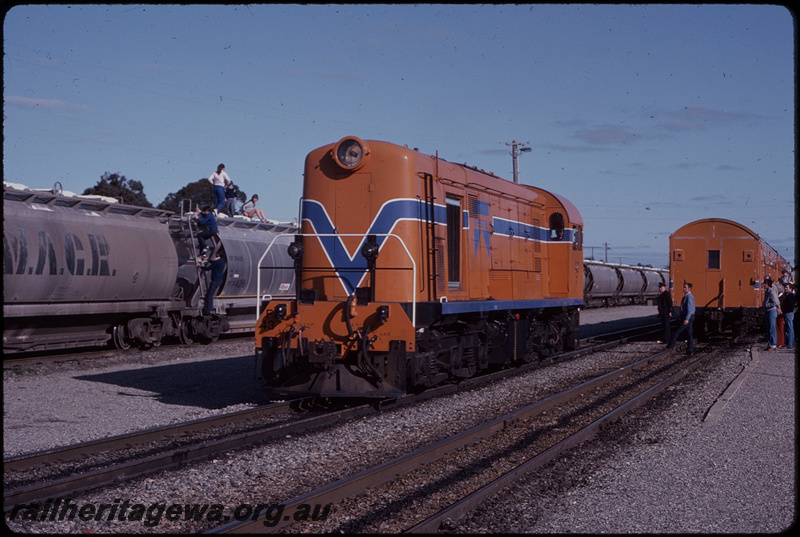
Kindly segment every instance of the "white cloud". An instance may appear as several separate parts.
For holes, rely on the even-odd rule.
[[[67,110],[88,112],[90,108],[81,104],[71,104],[64,101],[51,99],[40,99],[17,96],[8,96],[3,99],[6,104],[14,105],[26,108],[54,110]]]

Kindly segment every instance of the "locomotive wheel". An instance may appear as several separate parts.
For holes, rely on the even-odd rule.
[[[113,328],[113,340],[116,348],[121,350],[125,350],[129,349],[131,345],[127,340],[125,334],[125,328],[124,324],[120,324]]]
[[[180,320],[178,328],[179,339],[182,344],[191,345],[194,341],[190,334],[188,323],[184,320]]]

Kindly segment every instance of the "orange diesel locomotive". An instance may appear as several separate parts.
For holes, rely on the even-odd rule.
[[[680,303],[683,294],[674,290],[681,289],[684,282],[692,282],[697,311],[695,317],[697,323],[707,331],[715,328],[720,329],[735,325],[747,329],[760,325],[763,318],[761,308],[764,296],[763,281],[768,275],[777,282],[783,270],[791,271],[791,265],[753,231],[738,223],[724,219],[708,218],[689,223],[676,230],[670,237],[670,286],[675,303]]]
[[[582,219],[574,206],[563,197],[391,143],[348,137],[313,151],[306,157],[301,215],[301,231],[288,249],[296,270],[297,292],[296,300],[273,300],[265,304],[256,326],[256,370],[261,372],[267,389],[273,393],[371,397],[395,396],[448,379],[469,377],[490,366],[539,361],[559,350],[576,348],[579,334],[579,310],[583,303]]]

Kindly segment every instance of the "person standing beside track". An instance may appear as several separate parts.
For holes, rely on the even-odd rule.
[[[232,182],[228,175],[224,170],[225,166],[222,162],[218,166],[216,171],[209,176],[208,181],[212,184],[213,192],[212,190],[215,210],[215,214],[219,214],[225,205],[225,187]]]
[[[674,349],[678,338],[684,331],[687,331],[687,354],[693,354],[694,350],[693,339],[693,327],[695,312],[695,300],[691,292],[692,287],[691,283],[686,282],[683,286],[684,296],[681,302],[680,311],[680,315],[683,322],[673,335],[668,346],[669,349]]]
[[[777,349],[777,330],[776,326],[777,318],[780,313],[780,305],[777,293],[771,277],[767,276],[764,280],[765,288],[765,292],[763,306],[765,310],[765,317],[768,335],[768,346],[766,350],[772,351]]]
[[[783,312],[784,330],[784,338],[785,344],[782,348],[793,349],[795,340],[794,327],[794,311],[796,304],[795,286],[792,282],[785,285],[785,291],[782,298],[780,307]]]
[[[786,285],[790,282],[788,270],[784,269],[781,276],[775,283],[776,290],[779,295],[785,292]]]
[[[658,314],[663,326],[663,343],[669,343],[671,339],[671,329],[670,324],[673,314],[674,304],[671,295],[667,290],[665,282],[660,282],[658,286],[660,293],[657,300]]]

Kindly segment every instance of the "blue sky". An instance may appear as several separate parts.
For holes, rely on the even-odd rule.
[[[4,18],[4,179],[46,189],[56,181],[75,193],[96,184],[105,171],[143,182],[145,195],[155,205],[188,183],[208,176],[222,161],[232,179],[249,195],[257,193],[267,217],[287,221],[297,216],[305,154],[313,149],[351,135],[406,145],[512,179],[511,140],[525,142],[533,151],[519,155],[520,181],[566,196],[580,210],[585,222],[585,242],[600,260],[608,243],[608,261],[668,266],[668,235],[687,222],[706,217],[728,218],[748,226],[793,263],[795,243],[794,41],[792,14],[781,6],[691,5],[265,5],[223,6],[118,5],[29,5],[10,8]]]

